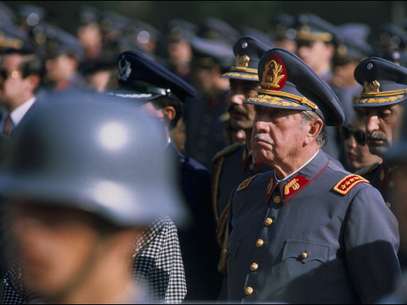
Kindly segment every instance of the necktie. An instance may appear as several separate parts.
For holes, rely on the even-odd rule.
[[[8,114],[4,122],[3,129],[3,134],[6,136],[10,136],[12,132],[14,125],[10,114]]]

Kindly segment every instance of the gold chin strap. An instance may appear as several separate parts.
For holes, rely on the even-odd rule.
[[[306,98],[301,96],[297,96],[297,95],[282,91],[265,89],[261,88],[263,89],[259,89],[259,93],[273,97],[283,98],[287,98],[292,100],[298,104],[307,106],[313,110],[315,110],[319,109],[317,105],[313,102]]]

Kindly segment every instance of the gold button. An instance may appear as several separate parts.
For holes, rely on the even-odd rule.
[[[309,253],[306,251],[305,251],[301,253],[299,257],[300,260],[302,261],[306,260],[309,256]]]
[[[253,272],[258,270],[259,266],[256,262],[253,262],[250,266],[250,270]]]
[[[273,202],[276,204],[280,204],[281,202],[281,197],[277,195],[277,197],[276,195],[273,199]]]
[[[248,296],[252,295],[254,293],[254,289],[252,287],[248,286],[249,287],[245,287],[244,290],[245,295]]]
[[[259,238],[256,242],[256,247],[259,248],[263,246],[264,244],[264,240],[260,239]]]
[[[273,223],[273,219],[269,217],[267,217],[264,222],[265,226],[269,226]]]

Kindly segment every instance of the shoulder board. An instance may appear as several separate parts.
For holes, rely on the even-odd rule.
[[[369,183],[369,181],[359,175],[351,174],[340,180],[333,188],[333,192],[334,191],[344,196],[348,194],[354,187],[360,183]]]
[[[213,159],[212,162],[216,162],[219,158],[224,157],[233,153],[239,149],[241,147],[245,145],[240,143],[236,143],[231,145],[230,145],[218,152]]]
[[[255,175],[250,177],[242,181],[239,185],[237,189],[237,191],[240,191],[246,189],[248,187],[258,174]]]

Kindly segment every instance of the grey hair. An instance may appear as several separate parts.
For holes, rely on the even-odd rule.
[[[321,131],[317,137],[317,142],[320,146],[321,147],[325,146],[327,142],[327,136],[326,132],[325,123],[324,123],[322,128]],[[312,111],[303,111],[302,114],[304,121],[309,122],[319,119],[321,119],[321,117],[316,113]]]

